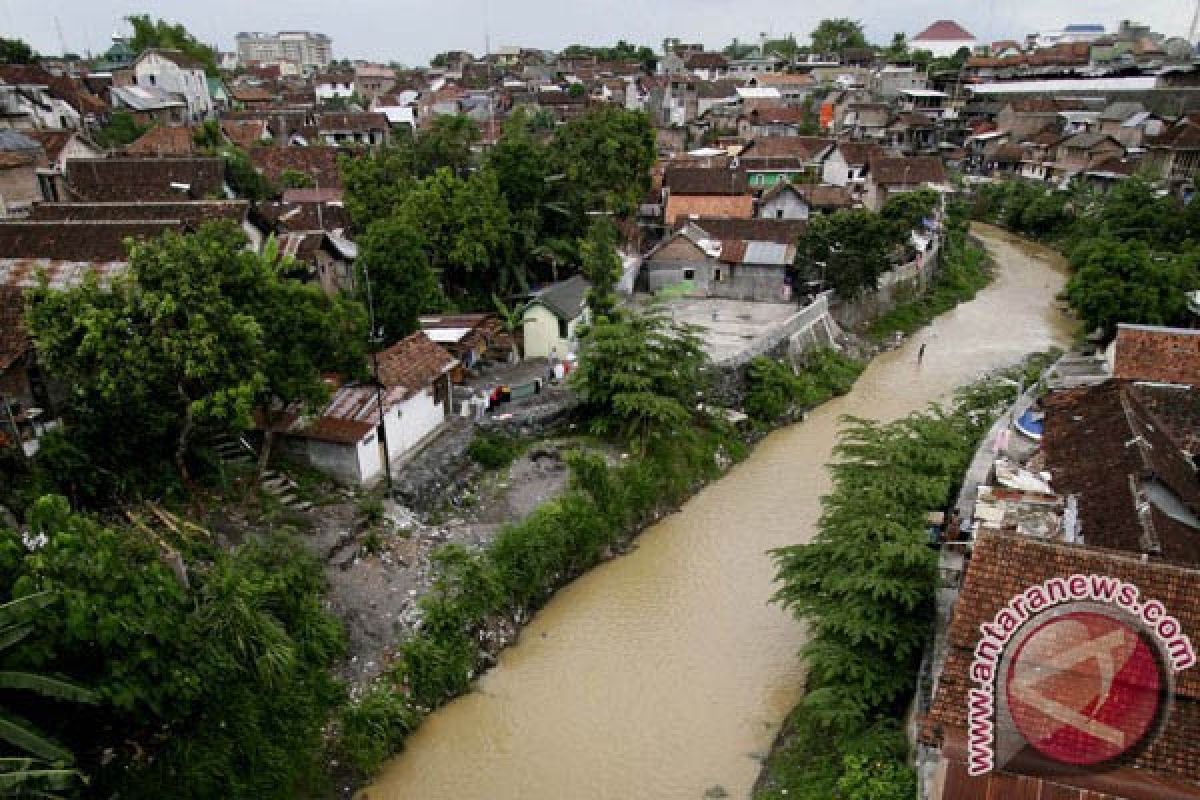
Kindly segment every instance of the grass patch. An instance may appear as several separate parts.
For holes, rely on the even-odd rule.
[[[960,243],[948,240],[942,255],[943,261],[937,277],[927,292],[904,302],[872,323],[868,330],[868,336],[874,341],[879,342],[898,331],[908,335],[926,325],[936,317],[952,309],[961,303],[972,300],[980,289],[988,285],[992,278],[986,253],[980,248],[964,240]]]

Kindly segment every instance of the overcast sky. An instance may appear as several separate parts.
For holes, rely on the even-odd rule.
[[[803,41],[821,16],[846,16],[862,20],[872,41],[886,42],[896,30],[913,35],[938,18],[954,18],[981,39],[1018,38],[1027,32],[1059,28],[1069,22],[1099,22],[1113,30],[1121,18],[1131,15],[1169,35],[1186,35],[1197,0],[1019,0],[971,0],[967,2],[944,0],[842,0],[836,4],[787,0],[340,0],[4,0],[0,0],[0,35],[22,37],[42,53],[61,53],[56,17],[68,50],[82,53],[103,51],[125,15],[142,12],[182,23],[200,39],[230,51],[239,30],[310,29],[331,35],[336,57],[393,60],[410,65],[425,64],[434,53],[449,49],[465,49],[482,54],[488,29],[492,46],[513,45],[558,49],[570,43],[606,44],[621,38],[659,48],[664,36],[677,36],[719,48],[735,37],[756,42],[759,31],[781,36],[793,31]]]

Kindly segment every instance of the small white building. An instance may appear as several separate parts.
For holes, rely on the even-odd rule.
[[[319,74],[313,78],[314,93],[318,104],[334,99],[342,99],[347,100],[355,94],[355,77],[353,73],[334,73],[332,74]]]
[[[972,51],[979,43],[975,36],[953,20],[943,19],[937,21],[911,39],[909,46],[910,51],[926,50],[936,58],[944,58],[953,57],[962,47]]]
[[[204,65],[197,60],[179,51],[160,49],[147,49],[134,63],[133,68],[137,85],[167,92],[184,102],[188,121],[198,122],[212,116],[214,109]]]
[[[383,477],[385,453],[394,462],[414,452],[437,432],[449,414],[451,374],[460,362],[419,331],[377,354],[380,386],[368,385],[345,386],[336,390],[326,408],[317,416],[303,416],[292,410],[272,422],[273,429],[284,436],[286,449],[344,484],[370,486]],[[380,437],[380,416],[384,437]]]
[[[586,296],[591,284],[581,276],[576,276],[544,288],[526,306],[523,317],[524,349],[524,358],[544,358],[555,356],[562,358],[576,352],[578,344],[578,328],[587,322]]]

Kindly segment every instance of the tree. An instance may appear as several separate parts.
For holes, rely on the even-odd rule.
[[[40,56],[23,40],[16,38],[6,38],[0,37],[0,64],[13,64],[18,65],[38,63]]]
[[[838,782],[838,797],[848,800],[908,800],[917,794],[917,784],[914,770],[901,761],[876,761],[862,755],[846,755],[843,761],[843,773]]]
[[[345,193],[345,203],[356,228],[363,232],[374,222],[390,217],[401,205],[413,187],[416,168],[412,138],[400,136],[389,145],[352,158],[344,155],[339,158],[339,166]]]
[[[909,57],[908,41],[905,33],[901,32],[896,32],[893,36],[892,41],[884,51],[885,58],[890,62],[901,62],[907,60]]]
[[[1187,293],[1200,287],[1200,254],[1193,250],[1182,253],[1157,252],[1146,242],[1138,240],[1122,241],[1105,236],[1085,242],[1074,249],[1070,260],[1075,271],[1068,283],[1066,293],[1071,306],[1092,330],[1101,330],[1107,339],[1115,336],[1118,323],[1165,325],[1183,324],[1187,315]]]
[[[621,315],[592,321],[585,338],[578,367],[571,375],[571,384],[579,394],[584,409],[591,419],[591,430],[598,435],[611,435],[635,444],[641,451],[666,446],[691,432],[697,416],[696,401],[705,384],[704,373],[708,360],[695,327],[672,324],[659,313]]]
[[[71,388],[63,412],[73,442],[96,471],[117,475],[155,474],[165,460],[173,462],[181,479],[190,480],[189,451],[197,433],[243,430],[252,423],[252,411],[270,395],[287,404],[312,396],[324,370],[351,370],[361,347],[338,338],[361,329],[357,310],[298,289],[278,275],[275,261],[245,249],[245,237],[234,224],[210,222],[193,235],[173,234],[131,245],[129,274],[106,288],[91,280],[72,290],[36,289],[28,322],[42,359]],[[307,331],[289,330],[288,322],[317,326]]]
[[[222,149],[225,166],[225,178],[230,188],[240,197],[259,203],[276,193],[269,180],[255,168],[245,151],[235,146],[229,145]]]
[[[586,300],[594,320],[611,318],[617,310],[618,302],[616,287],[622,273],[622,262],[616,246],[616,230],[609,220],[599,216],[593,222],[580,248],[582,264],[581,272],[591,284]]]
[[[752,56],[758,48],[752,44],[741,42],[735,37],[731,43],[722,49],[721,53],[728,58],[734,60],[746,58]]]
[[[811,34],[812,50],[820,54],[840,54],[848,49],[869,47],[861,22],[847,18],[822,19]]]
[[[118,148],[130,144],[149,131],[152,126],[138,124],[133,116],[128,112],[120,110],[114,110],[109,116],[108,123],[96,131],[95,140],[101,146],[107,148]]]
[[[583,233],[586,211],[608,211],[623,215],[633,214],[650,187],[650,170],[656,158],[655,133],[645,113],[628,111],[609,105],[593,108],[559,128],[552,144],[550,157],[553,172],[565,176],[556,185],[562,201],[570,211],[577,235]]]
[[[495,174],[488,170],[477,172],[465,180],[459,178],[448,168],[441,168],[413,188],[398,211],[398,216],[421,233],[429,262],[449,300],[479,307],[490,304],[492,293],[506,295],[517,283],[510,255],[511,238],[510,216],[500,192]]]
[[[0,707],[0,739],[33,757],[0,757],[0,792],[7,796],[35,796],[44,791],[62,791],[70,788],[79,780],[80,774],[69,766],[75,760],[72,754],[33,725],[5,707]],[[34,632],[33,617],[57,600],[52,592],[41,591],[0,604],[0,665],[4,662],[5,653]],[[7,663],[0,671],[0,691],[29,691],[46,698],[75,703],[95,704],[97,699],[93,693],[68,681],[29,671],[7,669]]]
[[[879,213],[883,218],[895,223],[897,239],[907,238],[909,231],[922,229],[924,220],[932,217],[939,201],[939,195],[932,190],[924,189],[918,191],[902,193],[890,196]]]
[[[0,533],[0,585],[12,586],[14,593],[52,591],[55,598],[51,611],[31,618],[32,632],[9,652],[12,668],[68,673],[91,688],[101,703],[77,708],[68,726],[60,709],[37,703],[27,709],[34,722],[58,729],[85,762],[95,797],[288,798],[307,795],[317,777],[329,714],[342,695],[329,670],[344,648],[338,623],[321,607],[325,581],[316,560],[292,540],[274,536],[224,552],[197,536],[162,534],[181,548],[188,588],[162,559],[164,540],[147,527],[122,528],[71,511],[62,497],[39,498],[29,516],[31,536],[38,537],[38,547],[31,551],[16,532]]]
[[[418,316],[440,309],[444,302],[437,278],[426,253],[428,246],[421,229],[403,216],[394,216],[373,223],[360,238],[356,269],[362,274],[360,297],[366,301],[367,279],[369,274],[371,297],[375,312],[376,326],[381,327],[387,340],[397,340],[419,329]]]
[[[315,179],[308,174],[294,169],[287,168],[282,171],[280,177],[280,184],[282,189],[292,189],[315,188]]]
[[[893,222],[869,211],[861,210],[846,210],[813,218],[804,236],[799,239],[797,251],[797,266],[811,278],[826,281],[845,299],[850,300],[858,297],[862,292],[876,288],[879,275],[888,270],[890,253],[897,242],[896,229]]]
[[[129,43],[131,49],[139,54],[148,49],[155,48],[178,50],[202,63],[208,75],[215,76],[219,74],[216,62],[215,51],[209,46],[200,42],[181,24],[173,24],[161,19],[152,19],[147,13],[125,17],[133,29],[133,35]]]
[[[417,136],[415,143],[415,157],[416,173],[418,177],[426,177],[445,167],[461,178],[466,178],[472,162],[472,148],[480,141],[480,131],[474,120],[464,115],[444,115],[436,115],[431,125]]]

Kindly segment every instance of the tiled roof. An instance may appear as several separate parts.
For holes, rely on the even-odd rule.
[[[264,138],[269,135],[266,120],[236,120],[222,119],[220,124],[222,132],[233,144],[243,149],[247,149],[254,146],[262,144]]]
[[[805,119],[805,110],[799,107],[778,105],[758,105],[747,114],[752,124],[800,124]]]
[[[1042,542],[1027,536],[986,531],[975,542],[970,564],[948,631],[948,651],[932,707],[920,736],[928,744],[956,745],[956,751],[962,752],[967,722],[970,667],[982,624],[990,621],[1015,596],[1048,579],[1078,574],[1110,576],[1136,585],[1145,599],[1158,599],[1193,638],[1200,627],[1200,571],[1141,560],[1135,556],[1073,545]],[[1044,788],[1039,780],[1022,777],[1023,784],[999,772],[984,779],[967,779],[963,773],[951,776],[957,790],[944,796],[951,800],[974,798],[1050,798],[1068,800],[1098,800],[1111,795],[1080,793],[1048,785],[1051,781],[1064,787],[1096,787],[1091,781],[1104,774],[1125,779],[1127,789],[1118,793],[1124,798],[1195,797],[1200,788],[1195,782],[1200,774],[1200,670],[1192,668],[1176,674],[1175,703],[1164,728],[1147,746],[1120,757],[1108,770],[1057,774],[1046,778]],[[1162,782],[1173,782],[1176,789],[1191,788],[1189,793],[1167,794]]]
[[[260,220],[265,224],[265,228],[279,233],[313,231],[333,231],[350,227],[350,217],[344,206],[310,202],[296,203],[280,202],[258,204],[253,215],[257,225]]]
[[[55,289],[66,289],[80,285],[87,275],[96,275],[101,285],[107,284],[114,277],[124,273],[128,270],[128,262],[122,260],[101,262],[19,258],[0,258],[0,287],[24,290],[37,287],[43,275],[49,287]]]
[[[931,156],[919,157],[884,157],[873,160],[870,164],[870,179],[880,186],[905,185],[913,185],[926,183],[941,184],[947,182],[944,167],[939,158]]]
[[[30,219],[36,221],[131,221],[178,220],[188,227],[195,227],[207,221],[230,220],[240,224],[246,217],[249,204],[244,200],[205,200],[194,201],[39,203],[34,205]]]
[[[389,123],[385,114],[374,112],[331,112],[317,115],[317,129],[322,132],[331,131],[351,131],[355,132],[384,131],[389,130]]]
[[[948,41],[973,40],[975,37],[958,23],[952,20],[943,19],[937,21],[920,33],[913,37],[912,41],[918,42],[931,41]]]
[[[1169,149],[1188,150],[1200,150],[1200,124],[1189,117],[1164,130],[1162,134],[1149,141],[1152,147]]]
[[[878,145],[859,142],[838,141],[836,145],[837,149],[849,166],[861,166],[869,164],[873,159],[882,157],[884,151]]]
[[[1183,384],[1200,387],[1200,330],[1139,325],[1120,324],[1118,330],[1115,345],[1113,370],[1115,378],[1127,380]]]
[[[77,199],[88,201],[121,201],[128,202],[160,200],[200,199],[223,195],[224,179],[224,164],[219,158],[182,158],[167,157],[153,159],[139,158],[69,159],[66,166],[67,185]]]
[[[1132,386],[1131,390],[1142,407],[1165,428],[1169,434],[1195,462],[1200,456],[1200,387],[1177,384],[1159,384],[1139,383]]]
[[[412,392],[419,392],[429,387],[435,379],[455,366],[458,362],[451,354],[428,338],[425,333],[417,331],[378,354],[379,376],[381,382],[388,387],[400,386]]]
[[[21,287],[0,285],[0,373],[4,372],[29,351],[29,338],[23,322],[24,308],[24,291]]]
[[[724,68],[728,67],[728,61],[726,57],[720,53],[706,52],[695,52],[688,55],[685,59],[684,65],[688,69],[705,69]]]
[[[39,155],[37,151],[0,151],[0,169],[11,169],[23,167],[32,167],[37,163]]]
[[[665,213],[666,223],[672,225],[693,217],[726,217],[744,219],[752,219],[754,200],[751,195],[686,195],[672,194],[668,200]]]
[[[1052,484],[1060,495],[1078,494],[1082,541],[1089,545],[1157,557],[1173,562],[1200,565],[1200,533],[1160,500],[1165,497],[1194,514],[1200,513],[1200,484],[1194,467],[1183,453],[1182,446],[1144,405],[1128,384],[1114,380],[1096,386],[1053,392],[1044,399],[1046,416],[1044,444],[1047,468],[1053,476]]]
[[[177,220],[80,222],[20,220],[0,222],[0,257],[7,259],[47,259],[86,262],[124,260],[126,256],[125,238],[151,238],[159,236],[168,231],[181,229],[181,223]]]
[[[108,104],[93,94],[80,82],[70,77],[53,75],[40,66],[32,65],[0,65],[0,82],[16,85],[20,84],[45,86],[51,95],[65,102],[81,115],[102,114],[108,110]]]
[[[805,136],[771,136],[758,138],[752,141],[742,153],[740,157],[744,159],[784,157],[795,157],[807,160],[813,160],[830,150],[835,143],[833,139]]]
[[[283,173],[289,169],[309,176],[322,188],[342,187],[341,176],[337,161],[338,152],[335,148],[322,146],[300,147],[275,147],[263,146],[252,148],[247,152],[253,164],[273,183],[280,184]]]
[[[194,134],[192,128],[157,125],[125,148],[125,154],[133,156],[191,156],[195,151]]]
[[[263,87],[247,86],[235,87],[230,89],[230,94],[233,99],[239,102],[271,102],[275,97],[274,93]]]
[[[40,143],[50,163],[56,163],[63,149],[72,138],[77,135],[74,131],[60,130],[23,130],[22,134]]]
[[[850,192],[844,187],[825,185],[797,185],[795,188],[811,207],[819,209],[843,209],[852,207],[854,202]]]
[[[203,70],[206,66],[199,60],[178,50],[161,48],[150,48],[143,51],[139,57],[139,61],[148,55],[155,54],[171,62],[182,69],[191,70],[199,69]]]
[[[342,201],[344,194],[344,190],[339,188],[295,188],[284,190],[282,198],[283,203],[337,203]]]
[[[725,241],[734,240],[764,241],[785,244],[794,244],[807,228],[807,222],[800,220],[761,219],[753,218],[702,218],[680,220],[681,225],[689,223],[707,234],[708,238]]]
[[[747,185],[744,171],[722,167],[716,168],[694,167],[667,167],[664,177],[664,186],[670,190],[672,195],[740,195],[746,192]]]

